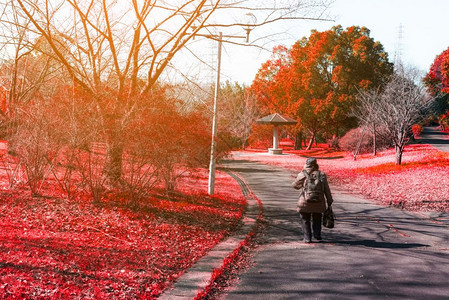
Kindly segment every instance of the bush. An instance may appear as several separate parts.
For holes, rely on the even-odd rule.
[[[329,148],[332,148],[336,150],[340,150],[340,138],[336,137],[332,137],[332,138],[327,140],[327,144]]]
[[[176,187],[177,180],[187,171],[200,167],[207,167],[210,155],[210,145],[211,139],[210,128],[207,124],[208,120],[200,113],[193,111],[181,113],[177,107],[175,99],[167,99],[162,89],[161,90],[152,92],[147,98],[147,102],[136,111],[133,118],[129,123],[124,133],[125,147],[125,166],[122,178],[125,182],[128,192],[134,197],[144,193],[158,182],[163,182],[167,191],[173,191]]]
[[[8,152],[14,154],[17,158],[21,170],[33,196],[39,195],[42,187],[48,176],[52,171],[58,158],[61,149],[61,145],[58,130],[60,125],[57,119],[52,116],[52,106],[45,102],[41,101],[35,101],[19,107],[16,112],[15,119],[11,121],[14,125],[14,129],[10,133],[10,138],[8,146]]]
[[[159,171],[159,177],[165,184],[167,191],[172,191],[175,189],[177,180],[186,170],[193,169],[200,167],[206,167],[209,161],[210,153],[210,135],[206,121],[201,115],[194,113],[187,115],[176,115],[169,124],[162,121],[158,129],[152,137],[157,139],[158,143],[153,145],[152,151],[153,155],[152,163]],[[215,155],[220,156],[218,150]]]
[[[8,131],[10,124],[9,125],[8,120],[5,115],[0,115],[0,138],[1,140],[5,140],[8,139]]]
[[[25,105],[18,106],[14,117],[4,126],[9,138],[7,150],[15,156],[5,155],[0,156],[0,163],[7,171],[11,187],[20,180],[27,183],[33,195],[39,195],[47,185],[53,190],[58,187],[69,198],[81,192],[87,193],[98,203],[107,191],[116,191],[125,194],[130,201],[136,201],[149,193],[158,183],[163,183],[168,191],[175,190],[177,181],[184,172],[201,167],[207,167],[209,161],[211,137],[207,119],[201,114],[195,111],[187,112],[180,111],[176,99],[168,99],[164,89],[155,90],[136,100],[126,116],[118,120],[114,114],[116,107],[104,105],[102,110],[97,109],[99,105],[91,96],[71,87],[59,87],[58,91],[46,99],[37,97]],[[111,181],[109,175],[110,158],[117,158],[120,174],[116,181]],[[221,158],[230,149],[217,148],[217,159]]]
[[[242,149],[244,144],[245,144],[245,141],[241,138],[228,131],[219,131],[217,134],[217,152],[226,156],[226,154],[233,150]]]
[[[363,127],[359,127],[349,131],[341,138],[339,142],[339,146],[342,150],[354,152],[357,150],[357,145],[358,147],[360,143],[360,148],[358,149],[358,153],[368,153],[373,151],[373,135],[372,131],[368,130],[363,131]],[[391,146],[391,142],[389,142],[383,129],[378,129],[376,137],[376,150],[382,150],[387,148]],[[361,138],[363,134],[363,139]]]
[[[446,113],[440,116],[439,121],[440,126],[443,131],[449,131],[449,112]]]
[[[416,138],[420,136],[423,130],[423,127],[422,126],[418,124],[414,124],[412,127],[412,130],[414,138]]]

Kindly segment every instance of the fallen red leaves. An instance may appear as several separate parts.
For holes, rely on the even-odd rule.
[[[215,299],[219,293],[226,289],[242,270],[246,268],[248,264],[249,252],[257,246],[256,237],[261,233],[263,226],[263,206],[261,200],[252,193],[249,196],[257,201],[259,209],[256,224],[241,242],[232,252],[225,257],[220,268],[214,269],[208,284],[203,290],[199,291],[194,300],[200,300]]]
[[[100,203],[95,204],[81,197],[71,200],[60,198],[29,198],[23,190],[3,191],[0,195],[0,299],[6,299],[122,299],[151,298],[155,297],[198,259],[233,230],[242,216],[245,200],[237,183],[228,175],[222,172],[217,172],[215,197],[206,195],[207,175],[203,170],[197,174],[184,177],[179,183],[182,193],[171,195],[158,194],[132,205],[112,195]]]

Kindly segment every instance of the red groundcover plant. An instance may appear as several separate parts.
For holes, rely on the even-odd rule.
[[[179,179],[178,192],[168,195],[161,193],[146,197],[139,202],[132,204],[116,195],[110,194],[99,203],[92,202],[91,198],[77,196],[70,200],[58,197],[46,197],[32,198],[20,189],[10,191],[3,173],[0,196],[0,299],[149,299],[156,297],[200,257],[231,232],[239,222],[246,203],[238,185],[231,177],[221,171],[217,173],[216,195],[211,197],[206,194],[207,173],[204,169],[194,173],[188,173]]]

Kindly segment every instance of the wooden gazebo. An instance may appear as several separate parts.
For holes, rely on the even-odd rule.
[[[279,128],[277,128],[281,125],[294,125],[298,122],[296,120],[289,117],[283,116],[277,113],[274,113],[261,118],[257,120],[256,119],[256,123],[261,124],[269,124],[274,125],[273,128],[273,148],[269,148],[268,151],[271,154],[282,154],[282,149],[279,148]]]

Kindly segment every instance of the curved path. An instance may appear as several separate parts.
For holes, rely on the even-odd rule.
[[[441,131],[438,127],[424,127],[423,130],[422,134],[420,136],[417,140],[423,143],[431,144],[432,145],[441,151],[448,152],[449,152],[449,134]]]
[[[431,220],[427,216],[376,205],[355,195],[349,194],[331,187],[335,199],[334,210],[337,216],[336,229],[323,229],[324,241],[320,243],[304,244],[302,240],[302,234],[295,210],[297,192],[290,185],[295,175],[284,169],[246,161],[228,161],[224,163],[228,169],[239,174],[245,179],[256,195],[262,200],[264,207],[264,217],[268,224],[262,245],[257,251],[254,258],[254,266],[241,276],[239,282],[226,294],[225,299],[389,299],[447,299],[449,294],[449,218],[447,214],[435,214]]]

